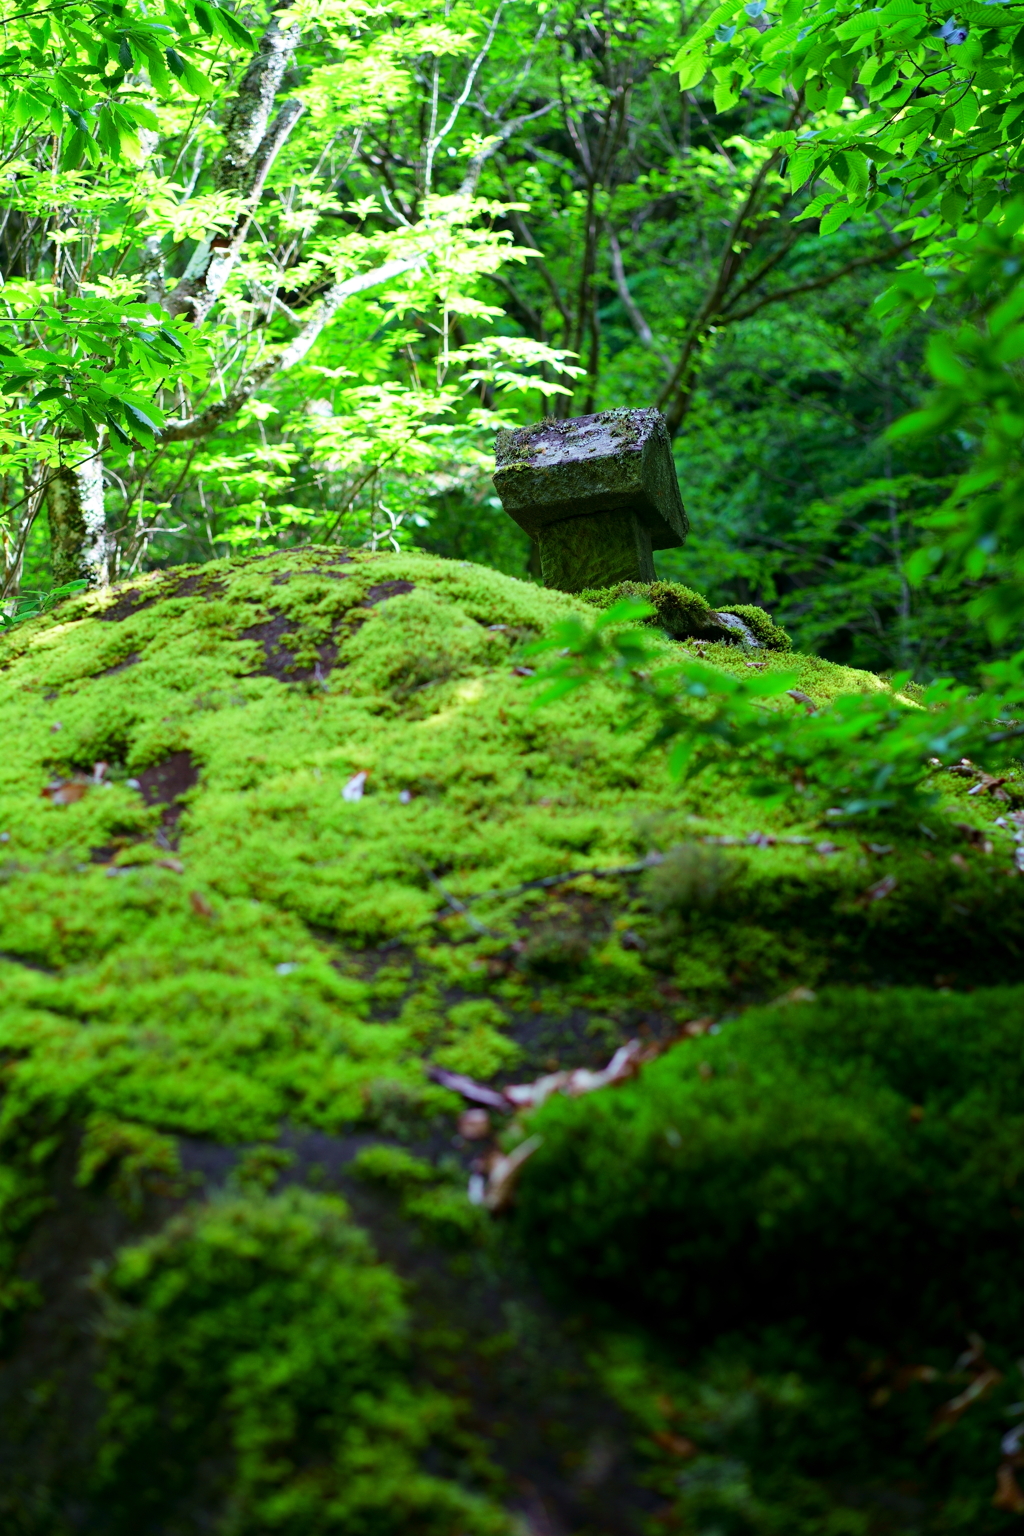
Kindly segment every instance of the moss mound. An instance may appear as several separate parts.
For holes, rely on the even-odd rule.
[[[957,997],[903,988],[880,995],[854,989],[773,1009],[752,1009],[712,1037],[683,1042],[613,1095],[549,1101],[531,1126],[545,1141],[525,1173],[519,1218],[531,1249],[564,1283],[641,1300],[690,1337],[799,1319],[818,1335],[886,1340],[908,1357],[937,1338],[968,1328],[1007,1339],[1020,1327],[1018,1278],[1024,1258],[1024,1221],[1017,1186],[1024,1164],[1024,989],[1009,987]]]
[[[622,731],[620,696],[600,686],[537,711],[526,646],[588,601],[432,557],[310,549],[159,573],[117,592],[80,598],[0,639],[0,1062],[2,1069],[0,1515],[18,1533],[233,1531],[641,1532],[650,1517],[687,1533],[999,1531],[1012,1516],[1013,1489],[993,1508],[988,1407],[956,1412],[941,1456],[922,1407],[875,1433],[854,1334],[886,1361],[868,1396],[899,1373],[959,1351],[963,1328],[988,1327],[1008,1393],[1017,1243],[1012,1200],[1021,1005],[1011,994],[900,992],[1014,983],[1024,945],[1024,910],[1009,831],[951,775],[928,827],[894,825],[868,836],[763,811],[722,774],[675,785],[640,735]],[[548,1106],[542,1147],[525,1171],[519,1228],[487,1217],[464,1193],[497,1145],[458,1125],[462,1101],[436,1080],[446,1070],[500,1085],[569,1067],[594,1067],[634,1036],[671,1049],[631,1086]],[[734,611],[762,646],[755,665],[788,673],[814,701],[887,685],[873,676],[787,652],[766,615]],[[587,1311],[571,1328],[531,1288],[537,1254]],[[692,636],[704,599],[666,587],[659,627]],[[720,624],[704,642],[707,661],[743,675],[751,651]],[[840,991],[820,1008],[742,1011],[824,983]],[[901,1487],[918,1479],[910,1513],[889,1516]],[[968,1401],[1000,1402],[993,1377]],[[906,1322],[919,1285],[919,1332]]]

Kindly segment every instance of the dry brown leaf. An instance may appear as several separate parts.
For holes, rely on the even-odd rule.
[[[995,1508],[1016,1514],[1024,1513],[1024,1495],[1017,1481],[1014,1468],[1011,1462],[1005,1460],[997,1469],[996,1491],[992,1501]]]
[[[213,908],[205,896],[201,892],[191,891],[189,897],[191,907],[196,914],[208,919],[213,918],[215,914]]]
[[[788,696],[796,702],[804,705],[807,713],[812,713],[817,712],[818,707],[812,699],[805,693],[797,689],[787,690]]]
[[[521,1168],[543,1143],[543,1138],[537,1134],[528,1138],[507,1155],[498,1155],[491,1161],[487,1187],[483,1204],[493,1213],[506,1208],[510,1204]]]
[[[894,875],[888,875],[867,888],[862,896],[862,900],[873,902],[884,899],[890,895],[897,887],[898,881]]]
[[[67,780],[56,780],[42,789],[41,796],[50,800],[51,804],[58,805],[65,805],[75,803],[83,798],[90,788],[90,780],[77,776]]]
[[[684,1459],[691,1458],[699,1453],[699,1447],[687,1437],[667,1431],[655,1431],[651,1437],[654,1442],[672,1455]]]
[[[183,874],[185,867],[181,861],[175,858],[166,858],[156,861],[157,866],[178,874]]]

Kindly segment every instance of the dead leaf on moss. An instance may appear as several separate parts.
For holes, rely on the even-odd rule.
[[[511,1202],[521,1169],[526,1162],[543,1144],[543,1138],[537,1134],[528,1138],[507,1155],[499,1154],[494,1157],[489,1165],[487,1187],[483,1203],[490,1212],[496,1213],[506,1208]]]
[[[210,919],[215,916],[214,910],[207,898],[200,891],[192,891],[189,895],[190,904],[195,914]]]
[[[887,898],[897,887],[898,881],[894,875],[888,875],[867,888],[860,899],[872,902]]]
[[[180,875],[184,873],[185,867],[180,860],[173,858],[167,858],[156,861],[158,867],[163,868]]]
[[[1017,1481],[1014,1466],[1010,1461],[1003,1461],[997,1469],[996,1491],[992,1501],[995,1508],[1016,1514],[1024,1513],[1024,1495]]]
[[[434,1081],[473,1102],[508,1112],[509,1102],[500,1091],[479,1083],[470,1077],[463,1074],[451,1072],[436,1066],[427,1066],[427,1075]]]
[[[618,1048],[605,1068],[597,1071],[581,1068],[548,1074],[529,1084],[511,1085],[504,1090],[506,1100],[521,1108],[537,1108],[557,1090],[571,1097],[579,1097],[636,1075],[642,1062],[657,1053],[657,1047],[643,1046],[635,1038]]]
[[[949,860],[950,864],[956,867],[962,871],[968,871],[969,865],[961,853],[952,853]]]
[[[359,771],[348,780],[341,792],[342,799],[351,804],[362,799],[369,772]]]
[[[58,779],[43,788],[40,796],[48,799],[52,805],[68,805],[82,800],[91,786],[91,781],[81,776],[76,776],[69,780]]]
[[[816,713],[818,707],[814,701],[805,693],[797,689],[787,690],[788,696],[796,702],[804,705],[805,709],[807,713]]]
[[[714,1022],[714,1016],[704,1016],[689,1021],[681,1027],[681,1033],[684,1037],[697,1038],[707,1033]]]

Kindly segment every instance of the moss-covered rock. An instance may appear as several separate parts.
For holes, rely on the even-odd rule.
[[[31,1536],[102,1527],[97,1511],[163,1536],[133,1478],[174,1394],[178,1466],[201,1454],[189,1439],[216,1394],[227,1405],[249,1369],[272,1379],[272,1358],[247,1343],[255,1314],[203,1299],[202,1284],[265,1295],[267,1320],[284,1316],[307,1263],[275,1268],[273,1227],[283,1251],[380,1289],[381,1316],[398,1317],[394,1272],[414,1278],[413,1325],[433,1341],[423,1357],[368,1334],[351,1359],[383,1384],[350,1413],[312,1371],[263,1394],[252,1417],[223,1408],[202,1511],[184,1513],[175,1531],[243,1510],[221,1529],[316,1531],[299,1450],[308,1417],[323,1437],[308,1472],[340,1535],[408,1529],[496,1530],[535,1497],[570,1531],[637,1531],[651,1505],[628,1465],[613,1397],[630,1416],[667,1362],[626,1370],[609,1342],[529,1344],[533,1322],[509,1333],[534,1363],[490,1386],[506,1324],[529,1290],[502,1228],[464,1199],[478,1145],[457,1136],[459,1101],[430,1070],[464,1071],[497,1084],[603,1060],[629,1036],[669,1041],[790,990],[827,983],[965,988],[1018,979],[1024,908],[1009,838],[962,780],[948,777],[930,827],[892,825],[868,838],[756,805],[726,773],[675,784],[640,732],[622,731],[620,697],[604,684],[536,710],[527,644],[588,601],[434,557],[308,549],[155,574],[119,591],[82,597],[0,640],[0,1051],[3,1067],[0,1263],[9,1370],[0,1373],[0,1424],[19,1426],[0,1515]],[[689,1114],[697,1089],[672,1052],[632,1089],[553,1110],[551,1141],[530,1170],[529,1209],[554,1211],[572,1114],[659,1116],[670,1101]],[[897,1090],[854,1073],[848,1106],[800,1064],[778,1123],[814,1111],[822,1128],[863,1122],[883,1191],[893,1159],[903,1169],[912,1132],[881,1112]],[[756,666],[785,673],[813,701],[887,685],[873,676],[787,652],[766,615],[734,610],[761,645]],[[762,1210],[755,1177],[772,1149],[723,1103],[720,1118],[738,1126],[713,1214],[724,1220],[730,1178],[754,1191],[735,1202],[737,1230]],[[102,1433],[87,1443],[18,1408],[46,1380]],[[668,586],[656,598],[666,654],[712,612],[698,595]],[[728,1515],[728,1532],[859,1530],[855,1524],[798,1525],[787,1493],[778,1516]],[[702,639],[708,663],[744,676],[751,651],[715,625]],[[397,1464],[423,1497],[389,1527],[378,1513]],[[213,1342],[208,1386],[168,1342],[173,1332]],[[584,1199],[564,1223],[566,1276],[585,1261]],[[656,1315],[642,1285],[631,1308],[628,1256],[617,1302],[631,1328]],[[553,1400],[572,1381],[558,1433],[524,1393],[532,1380]],[[385,1456],[390,1393],[407,1394],[410,1429]],[[801,1465],[828,1520],[848,1506]],[[660,1493],[680,1530],[703,1530],[692,1507]],[[339,1301],[325,1339],[363,1329]],[[589,1139],[581,1128],[571,1188],[586,1180]],[[366,1489],[352,1492],[354,1443],[365,1444]],[[299,1358],[321,1326],[310,1323],[281,1348]],[[821,1050],[844,1062],[852,1049],[838,1026]],[[729,1246],[708,1227],[709,1277]],[[107,1266],[97,1290],[79,1284],[94,1262]],[[79,1508],[60,1477],[95,1490]],[[607,1362],[605,1396],[593,1384],[597,1356]],[[483,1439],[465,1439],[462,1400]],[[896,1347],[879,1312],[877,1347]],[[732,1092],[715,1063],[711,1093]],[[730,1060],[727,1024],[714,1059]],[[369,1224],[380,1258],[358,1242]],[[220,1243],[229,1228],[248,1258]],[[766,1354],[758,1381],[779,1376]]]
[[[657,581],[652,583],[624,582],[607,588],[582,590],[580,597],[596,607],[607,608],[627,597],[642,599],[654,605],[657,612],[645,621],[649,626],[659,627],[675,639],[696,639],[706,641],[739,643],[769,650],[784,651],[791,649],[791,639],[783,628],[775,623],[766,611],[753,605],[735,605],[715,611],[703,596],[679,584]]]

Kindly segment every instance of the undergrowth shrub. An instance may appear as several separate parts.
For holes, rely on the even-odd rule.
[[[752,1010],[716,1036],[683,1042],[620,1089],[580,1100],[553,1098],[530,1124],[545,1140],[525,1169],[518,1225],[529,1252],[566,1286],[581,1287],[693,1338],[796,1320],[822,1338],[864,1338],[892,1348],[961,1337],[970,1328],[1011,1345],[1021,1332],[1017,1286],[1024,1253],[1024,1214],[1018,1182],[1024,1163],[1024,987],[950,996],[908,989],[839,992],[818,1002]]]
[[[236,1536],[327,1536],[453,1536],[506,1536],[508,1520],[494,1504],[439,1473],[446,1454],[471,1461],[473,1448],[457,1434],[455,1404],[442,1394],[410,1384],[407,1366],[408,1318],[398,1276],[376,1261],[365,1233],[352,1225],[342,1200],[292,1187],[277,1195],[225,1196],[176,1216],[159,1234],[121,1250],[94,1281],[103,1307],[101,1384],[108,1396],[96,1473],[104,1529],[122,1532],[210,1529]],[[420,1461],[429,1447],[434,1471],[423,1471]]]

